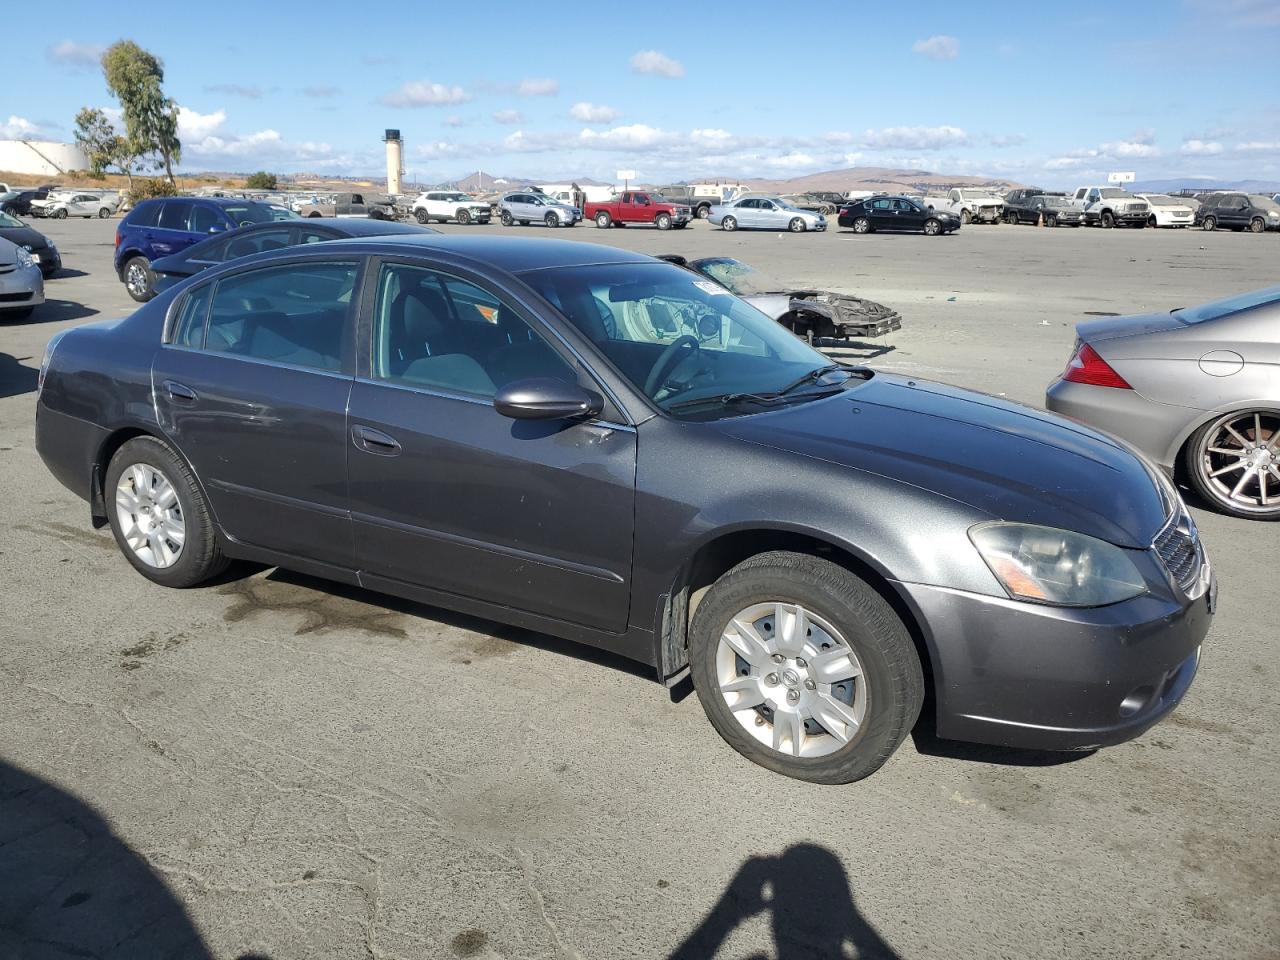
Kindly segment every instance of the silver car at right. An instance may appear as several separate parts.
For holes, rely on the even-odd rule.
[[[1170,312],[1103,319],[1078,324],[1076,349],[1063,374],[1046,389],[1047,408],[1127,440],[1172,476],[1184,479],[1213,507],[1232,516],[1258,520],[1280,521],[1280,285]]]

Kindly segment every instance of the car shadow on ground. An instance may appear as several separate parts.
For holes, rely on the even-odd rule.
[[[720,898],[690,935],[669,955],[668,960],[712,960],[737,927],[759,915],[767,913],[774,942],[774,954],[761,950],[747,955],[753,960],[802,960],[855,957],[859,960],[895,960],[900,956],[858,911],[848,877],[837,856],[825,847],[808,843],[794,845],[776,856],[753,857],[744,862]]]
[[[85,306],[77,302],[58,299],[46,299],[44,304],[36,308],[33,314],[21,323],[30,324],[81,320],[99,315],[100,311]]]
[[[918,754],[929,757],[1006,766],[1045,767],[1074,763],[1092,756],[1097,750],[1067,751],[1044,751],[965,742],[943,739],[937,735],[935,722],[931,710],[925,709],[910,735]]]
[[[186,910],[157,873],[85,802],[28,770],[0,760],[0,956],[30,958],[116,956],[122,944],[128,943],[127,955],[135,957],[179,957],[192,960],[213,959]],[[240,960],[266,957],[247,953]]]
[[[72,268],[63,267],[45,280],[52,280],[71,279],[89,276],[88,272]]]
[[[7,353],[0,353],[0,399],[34,392],[37,386],[38,370],[24,365],[22,361],[31,362],[34,358],[29,357],[17,358]]]

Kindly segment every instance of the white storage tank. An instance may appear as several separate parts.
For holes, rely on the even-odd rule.
[[[76,144],[33,139],[29,140],[0,140],[0,171],[39,176],[55,176],[72,171],[88,169],[89,163],[83,151]]]

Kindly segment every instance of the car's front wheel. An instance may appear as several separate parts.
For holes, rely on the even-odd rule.
[[[149,262],[145,257],[138,255],[128,260],[124,269],[124,281],[128,294],[137,302],[144,303],[155,297],[154,283],[155,278]]]
[[[427,210],[423,208],[420,208],[414,211],[414,217],[418,224],[425,225],[430,222],[431,218]]]
[[[110,524],[117,543],[127,560],[144,576],[161,585],[180,588],[194,586],[219,573],[229,562],[219,548],[210,511],[202,492],[187,464],[164,442],[145,435],[125,442],[112,458],[106,472],[104,489]]]
[[[1216,218],[1211,216],[1206,216],[1202,222],[1202,229],[1206,231],[1214,231],[1216,228]]]
[[[790,232],[796,233],[805,232],[806,228],[805,221],[799,217],[794,217],[788,224]]]
[[[723,738],[748,759],[783,775],[819,783],[846,783],[864,778],[878,770],[911,731],[922,705],[924,684],[920,661],[907,629],[884,598],[867,583],[831,561],[803,554],[771,551],[737,565],[712,586],[698,607],[690,629],[689,652],[693,681],[706,714]]]
[[[560,225],[560,220],[556,213],[550,212],[545,215],[544,221],[546,226],[554,229]]]
[[[660,230],[669,230],[672,224],[671,218],[668,214],[660,213],[655,218],[655,225]]]
[[[1233,516],[1259,520],[1280,521],[1280,411],[1258,409],[1232,412],[1206,424],[1195,432],[1186,446],[1184,460],[1188,475],[1196,491],[1215,507]]]
[[[500,212],[500,222],[505,226],[510,226],[513,224],[514,220],[511,214],[508,211],[504,210]]]
[[[58,208],[53,213],[53,219],[66,219],[68,215],[67,209],[63,208]]]
[[[1257,234],[1263,233],[1265,229],[1265,224],[1261,217],[1251,219],[1249,230],[1254,233]]]
[[[923,226],[923,231],[925,235],[934,236],[941,234],[941,222],[935,219],[931,218],[926,220]]]

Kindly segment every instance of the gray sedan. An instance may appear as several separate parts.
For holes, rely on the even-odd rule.
[[[1234,516],[1263,520],[1280,520],[1280,285],[1172,312],[1092,321],[1078,325],[1076,351],[1062,376],[1047,388],[1046,407],[1111,432],[1138,447],[1170,474],[1180,473],[1215,507]]]
[[[0,321],[11,319],[23,319],[29,316],[37,306],[44,302],[44,283],[41,268],[29,250],[0,236]]]
[[[707,219],[713,225],[731,231],[741,228],[750,229],[786,230],[791,232],[824,231],[827,226],[826,217],[819,213],[801,209],[778,197],[758,196],[744,196],[712,208]]]

